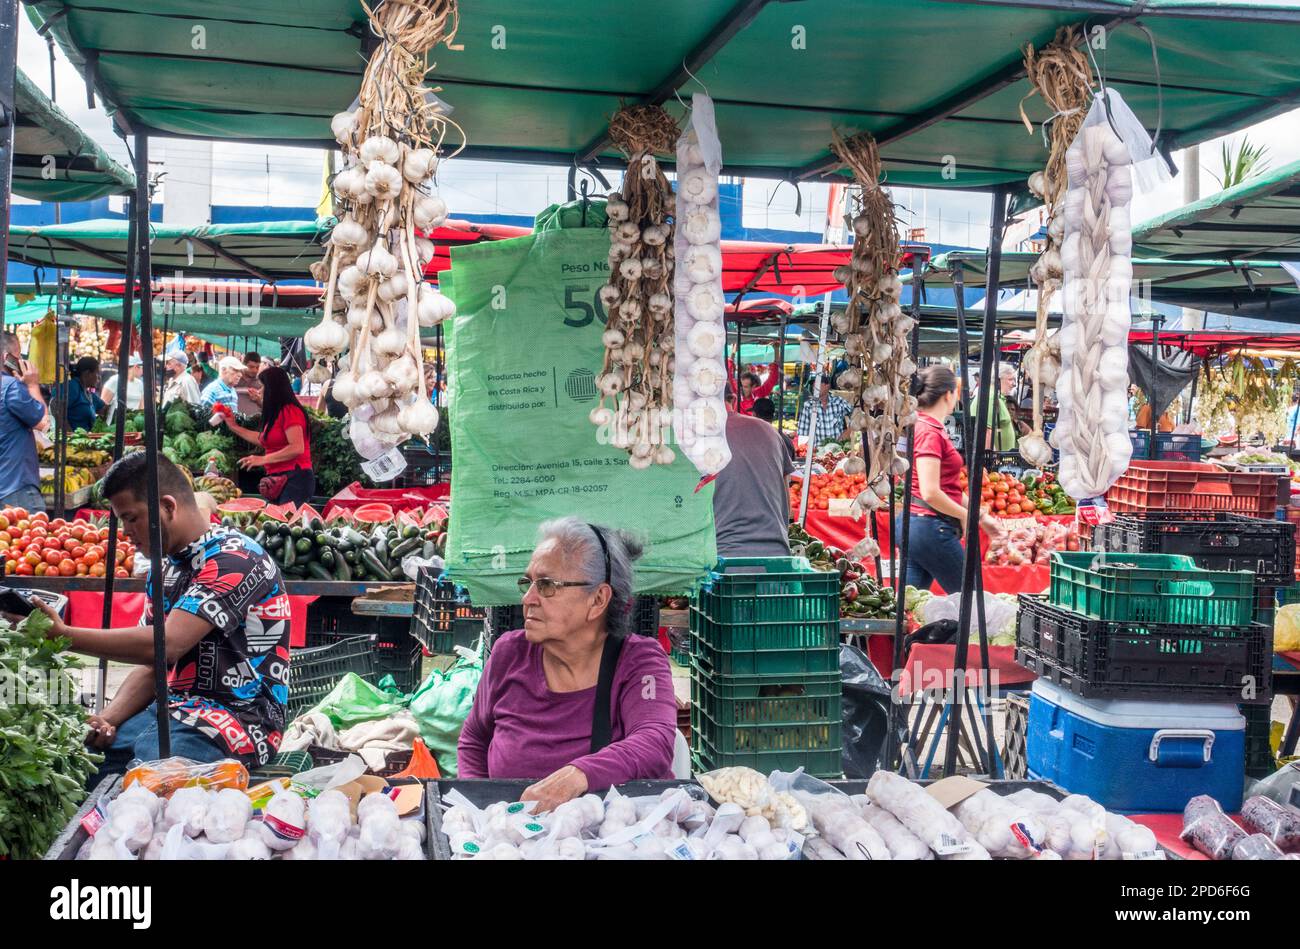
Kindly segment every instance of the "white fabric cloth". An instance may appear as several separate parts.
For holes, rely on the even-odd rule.
[[[393,751],[410,750],[419,734],[418,725],[409,712],[402,712],[389,718],[361,723],[338,734],[338,747],[343,750],[352,751],[360,755],[371,770],[378,770],[384,767],[387,753]]]
[[[301,751],[314,744],[325,748],[338,749],[338,738],[331,720],[321,712],[309,712],[291,722],[285,732],[279,750],[280,752]]]

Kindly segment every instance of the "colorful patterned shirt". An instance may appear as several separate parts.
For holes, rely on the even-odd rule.
[[[169,670],[170,717],[197,729],[228,749],[232,756],[251,766],[266,764],[278,748],[285,725],[289,667],[290,603],[277,563],[259,544],[234,529],[215,527],[164,563],[163,606],[167,614],[177,608],[210,622],[215,627]],[[146,606],[140,625],[152,623],[152,575],[146,580]]]

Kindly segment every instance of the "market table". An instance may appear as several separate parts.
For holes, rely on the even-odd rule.
[[[1209,861],[1208,857],[1180,838],[1183,822],[1182,813],[1159,813],[1157,814],[1131,814],[1125,815],[1131,820],[1148,828],[1155,834],[1158,844],[1175,857],[1188,860]],[[1227,815],[1235,822],[1249,833],[1239,815]]]
[[[65,594],[69,600],[65,618],[70,625],[100,629],[103,617],[103,579],[86,577],[57,578],[8,576],[4,580],[4,586],[44,590]],[[393,581],[342,581],[288,580],[284,584],[291,603],[290,646],[297,649],[306,645],[308,607],[320,597],[353,598],[396,585]],[[115,627],[137,625],[144,610],[145,587],[143,578],[115,579],[111,622]]]
[[[1018,566],[982,564],[984,588],[988,593],[1042,593],[1049,587],[1050,569],[1047,564],[1026,564]],[[805,527],[808,533],[828,544],[848,550],[866,537],[865,522],[845,517],[832,517],[824,511],[810,511]],[[889,557],[889,520],[887,511],[879,511],[875,513],[882,560]],[[1066,523],[1072,523],[1075,515],[1044,515],[1051,520]],[[981,554],[988,552],[989,538],[981,532]],[[932,591],[938,593],[944,592],[936,585],[931,586]]]

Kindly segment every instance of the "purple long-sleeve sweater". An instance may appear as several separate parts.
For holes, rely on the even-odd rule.
[[[528,642],[522,630],[507,633],[494,643],[458,743],[458,775],[462,778],[510,778],[541,779],[570,764],[582,770],[592,791],[637,779],[671,779],[677,713],[670,670],[664,650],[655,639],[630,635],[621,650],[611,690],[611,743],[596,754],[590,754],[591,730],[596,688],[558,694],[548,688],[543,668],[541,647]]]

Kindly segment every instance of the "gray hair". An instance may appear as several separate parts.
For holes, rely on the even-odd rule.
[[[1017,372],[1016,368],[1010,363],[1003,362],[999,364],[998,371],[999,378],[1013,378],[1016,376]]]
[[[549,541],[572,557],[579,576],[588,582],[588,589],[595,591],[605,580],[605,557],[596,528],[604,539],[608,551],[611,599],[605,615],[607,634],[624,635],[630,630],[634,600],[634,563],[642,554],[644,545],[629,533],[600,525],[593,525],[570,516],[542,522],[539,529],[539,544]]]

